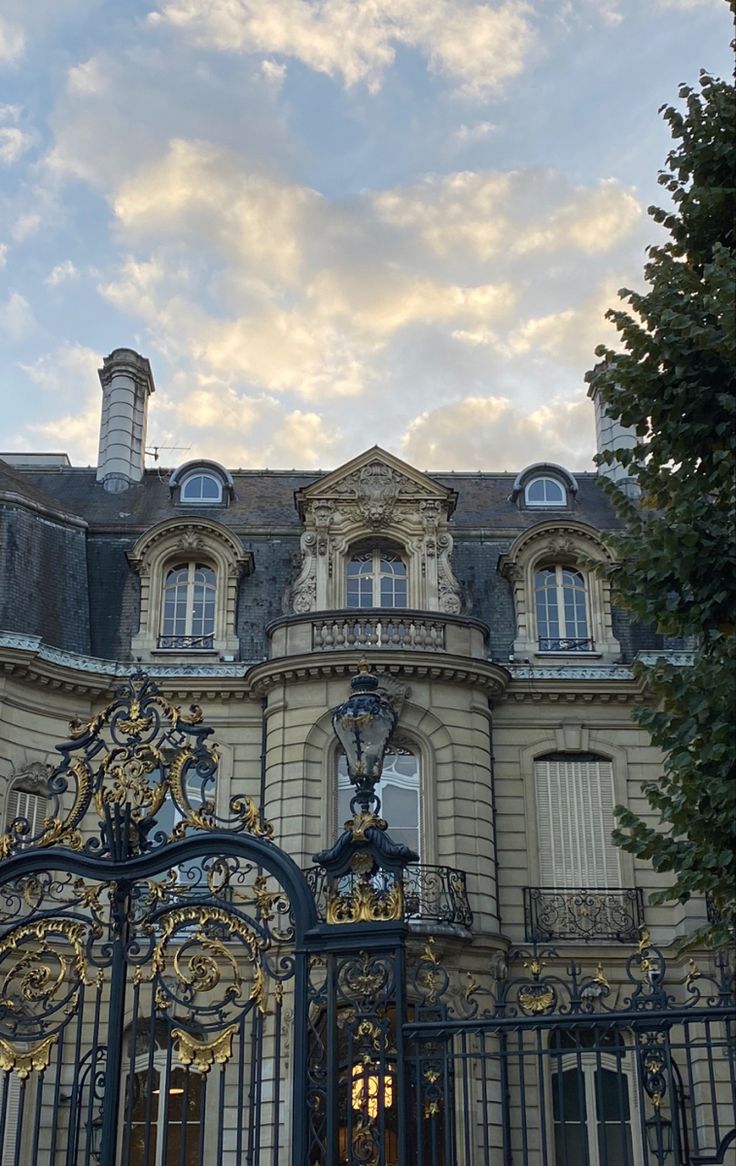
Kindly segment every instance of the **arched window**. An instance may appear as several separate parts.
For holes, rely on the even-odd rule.
[[[565,507],[567,503],[567,495],[564,487],[558,479],[547,476],[540,476],[529,481],[525,488],[525,503],[530,506],[549,507]]]
[[[34,762],[21,772],[10,778],[5,803],[5,829],[7,830],[13,822],[19,819],[27,822],[28,828],[23,834],[22,846],[42,834],[43,822],[49,811],[48,790],[48,768],[41,763]]]
[[[407,570],[405,562],[398,553],[388,548],[374,547],[354,551],[347,564],[346,577],[346,607],[351,608],[405,608],[407,604]]]
[[[556,564],[539,567],[535,573],[535,604],[539,651],[561,652],[590,651],[595,647],[589,636],[585,579],[581,572],[569,566]]]
[[[214,570],[205,564],[193,562],[177,563],[167,571],[163,587],[161,629],[158,644],[159,648],[180,649],[212,649],[215,623],[216,577]]]
[[[177,1066],[171,1055],[168,1032],[162,1023],[139,1018],[136,1024],[135,1047],[129,1049],[130,1071],[125,1082],[125,1093],[122,1111],[126,1115],[124,1132],[122,1161],[131,1164],[146,1163],[150,1166],[201,1166],[204,1077],[194,1070]]]
[[[614,1163],[642,1166],[640,1138],[632,1134],[639,1128],[636,1106],[635,1069],[621,1033],[613,1030],[557,1030],[550,1035],[552,1109],[554,1132],[555,1159],[557,1166],[603,1166]]]
[[[220,504],[223,499],[223,485],[221,479],[211,473],[203,471],[197,471],[186,476],[180,486],[180,503],[207,504]]]
[[[388,823],[388,832],[393,841],[405,844],[421,855],[421,840],[420,769],[419,758],[414,752],[394,745],[386,751],[381,779],[376,786],[376,792],[381,801],[381,815]],[[350,816],[350,803],[354,790],[349,780],[345,755],[338,756],[337,775],[338,797],[338,830]]]
[[[612,764],[608,759],[593,754],[559,753],[535,759],[534,768],[540,879],[542,887],[588,889],[616,888],[621,886],[620,856],[611,839],[614,822],[613,808],[615,803]]]

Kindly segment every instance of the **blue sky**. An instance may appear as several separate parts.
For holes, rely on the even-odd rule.
[[[487,3],[467,0],[101,0],[3,0],[0,17],[0,346],[4,449],[66,450],[77,465],[96,461],[100,392],[96,371],[102,355],[119,346],[133,346],[151,360],[156,386],[149,414],[149,447],[159,447],[164,466],[205,455],[235,467],[333,467],[376,442],[423,469],[512,469],[542,458],[589,469],[594,427],[583,379],[597,343],[612,339],[603,315],[621,285],[640,285],[645,246],[657,238],[645,208],[663,197],[656,178],[670,143],[658,110],[704,67],[722,75],[730,71],[730,14],[726,0],[547,0]]]

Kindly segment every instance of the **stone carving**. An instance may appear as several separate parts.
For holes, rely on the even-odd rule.
[[[363,519],[372,526],[378,526],[390,522],[396,502],[400,493],[403,481],[391,468],[380,462],[376,461],[363,467],[358,474],[346,479],[345,485],[355,491],[357,508]]]
[[[301,536],[300,542],[302,559],[300,572],[291,589],[291,607],[296,614],[304,614],[314,609],[316,602],[316,553],[318,541],[318,537],[314,532],[308,531]]]
[[[447,614],[460,614],[462,607],[461,588],[452,570],[451,557],[453,542],[452,537],[448,534],[443,534],[438,537],[437,542],[439,551],[438,562],[438,576],[439,610]]]
[[[14,790],[37,795],[46,796],[48,792],[48,779],[52,768],[41,762],[32,762],[11,774],[10,783]]]
[[[195,530],[183,530],[177,542],[177,547],[183,551],[189,552],[202,550],[203,542],[201,533]]]
[[[327,554],[329,549],[329,529],[336,514],[334,502],[330,500],[324,500],[314,507],[314,518],[317,535],[316,549],[318,555],[323,556]]]

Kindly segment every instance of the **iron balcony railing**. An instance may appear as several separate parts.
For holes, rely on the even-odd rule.
[[[170,650],[212,650],[214,645],[214,636],[211,634],[198,636],[186,635],[163,635],[158,637],[158,648]]]
[[[540,887],[524,887],[524,898],[526,941],[546,943],[557,940],[580,942],[595,940],[614,942],[636,942],[644,917],[642,890],[635,888],[622,888],[618,889],[596,888],[575,889]]]
[[[405,919],[430,923],[457,926],[468,931],[472,930],[473,916],[468,899],[465,872],[454,868],[421,864],[411,864],[404,870],[403,881]],[[313,892],[321,918],[326,918],[328,891],[326,872],[320,867],[313,867],[304,872]],[[360,876],[348,873],[336,880],[336,891],[343,898],[349,897]],[[392,878],[388,873],[379,871],[371,880],[377,890],[390,889]]]
[[[538,650],[541,652],[593,652],[595,649],[595,644],[593,638],[577,639],[565,637],[558,638],[540,638]]]

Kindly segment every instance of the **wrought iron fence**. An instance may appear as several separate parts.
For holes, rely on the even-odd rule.
[[[643,894],[639,888],[622,888],[618,889],[596,888],[575,889],[538,887],[524,887],[525,929],[527,942],[547,943],[559,940],[584,942],[590,939],[633,943],[637,941],[644,918]]]

